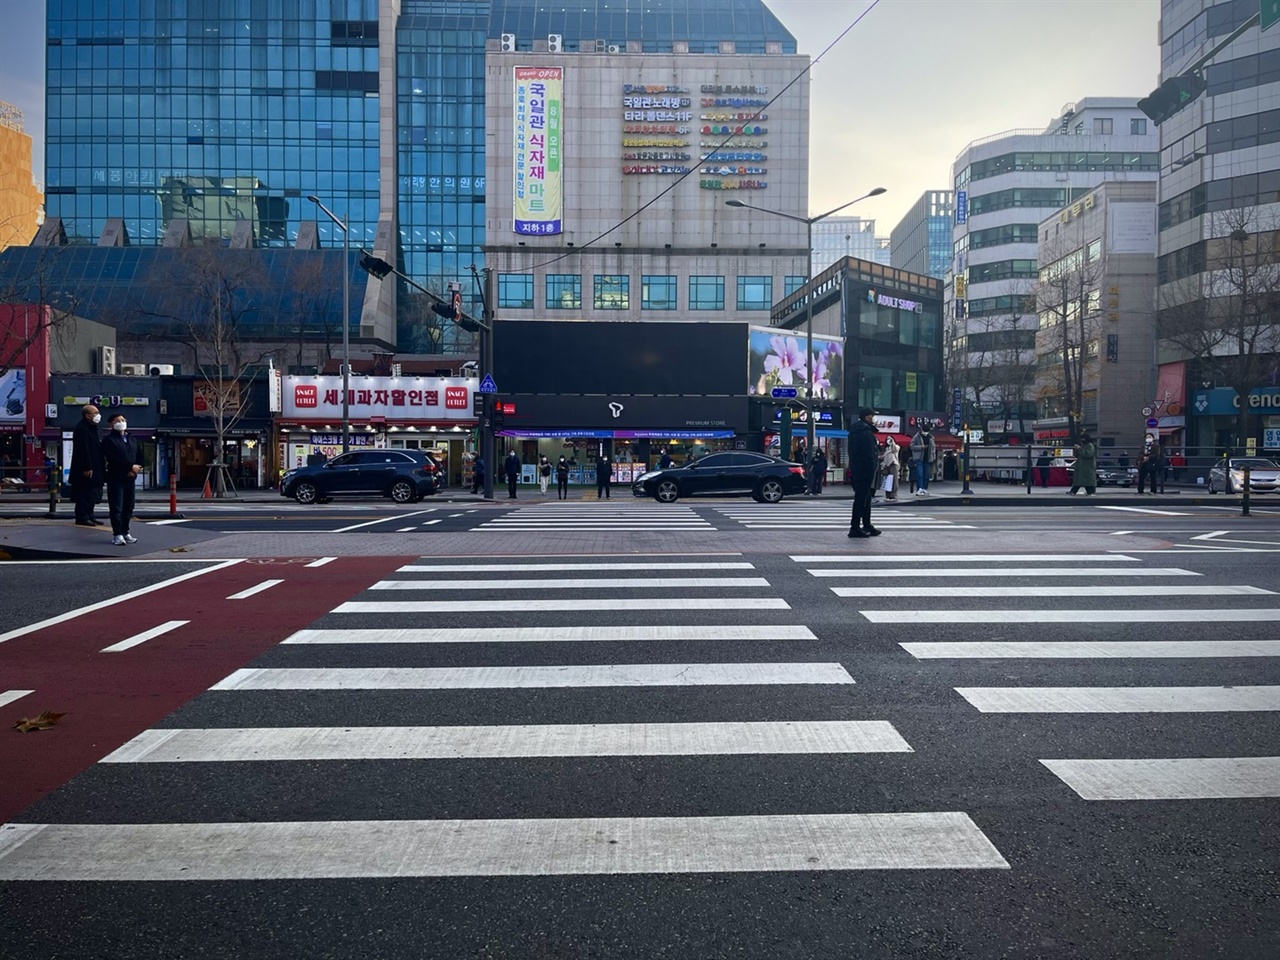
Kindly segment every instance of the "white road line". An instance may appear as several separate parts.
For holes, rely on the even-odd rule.
[[[462,574],[512,572],[551,572],[596,571],[604,572],[677,570],[700,571],[738,570],[755,569],[754,564],[747,562],[691,562],[687,563],[651,561],[636,563],[627,562],[579,563],[468,563],[446,564],[410,564],[398,568],[397,573],[455,573]]]
[[[414,526],[408,527],[400,528],[395,532],[410,532],[414,531],[419,528]]]
[[[1192,540],[1209,540],[1226,535],[1231,531],[1227,530],[1221,530],[1191,537]]]
[[[888,721],[777,721],[773,722],[728,722],[441,726],[166,729],[145,731],[103,759],[102,763],[133,763],[467,759],[599,756],[705,756],[759,754],[831,754],[912,752],[910,747]]]
[[[852,553],[829,555],[792,555],[790,559],[799,563],[938,563],[1034,562],[1141,562],[1137,558],[1119,554],[1062,554],[1056,553],[1034,554],[914,554],[866,556]]]
[[[156,521],[147,521],[148,525],[153,525],[157,526],[162,525],[176,525],[191,522],[191,518],[175,518]]]
[[[494,628],[426,628],[327,630],[302,630],[283,640],[284,644],[491,643],[612,641],[617,642],[710,640],[715,641],[809,641],[818,639],[807,626],[799,625],[618,625],[614,626],[514,627]]]
[[[10,690],[0,691],[0,707],[3,707],[35,692],[34,690],[22,690],[12,689]]]
[[[98,652],[105,653],[122,652],[163,634],[171,631],[190,622],[186,620],[171,620],[150,629],[102,649]]]
[[[1275,596],[1274,591],[1248,585],[1184,584],[1164,584],[1133,583],[1120,585],[1042,585],[1020,586],[986,585],[976,586],[928,586],[926,598],[958,597],[982,600],[999,597],[1094,597],[1215,596]],[[881,587],[859,586],[830,588],[837,596],[856,598],[882,598],[921,597],[923,592],[917,583],[904,586]]]
[[[964,567],[958,568],[841,569],[821,568],[808,571],[812,576],[822,578],[852,577],[863,578],[929,577],[936,578],[1047,577],[1151,577],[1202,576],[1198,573],[1180,568],[1118,568],[1083,567],[999,568]]]
[[[498,590],[607,589],[757,588],[770,586],[769,581],[762,577],[738,577],[636,578],[521,579],[424,580],[387,580],[374,583],[369,590],[415,590],[419,591]]]
[[[860,614],[870,622],[879,623],[1028,623],[1057,622],[1074,625],[1082,623],[1132,623],[1165,624],[1176,622],[1280,622],[1280,609],[1121,609],[1093,610],[1077,608],[1044,610],[995,609],[977,610],[859,610]]]
[[[69,611],[59,615],[0,634],[0,643],[55,625],[69,621],[81,616],[167,587],[188,580],[243,562],[243,558],[224,560],[213,564],[205,569],[189,572],[167,580]]]
[[[0,881],[188,881],[403,877],[596,875],[903,869],[1009,869],[1009,864],[966,813],[928,812],[637,818],[565,818],[493,820],[392,820],[169,824],[8,824],[0,834]]]
[[[306,564],[305,567],[310,568],[318,568],[324,566],[338,558],[329,555],[328,557],[322,557]]]
[[[982,713],[1155,713],[1280,711],[1280,686],[1183,687],[987,687],[955,688],[957,692]]]
[[[907,525],[896,524],[891,521],[886,522],[877,518],[875,522],[876,528],[888,531],[902,532],[914,530],[974,530],[974,526],[950,523]],[[759,530],[827,530],[847,529],[850,520],[846,519],[838,523],[828,524],[747,524],[748,529]]]
[[[1136,531],[1128,530],[1123,531],[1114,531],[1109,535],[1117,536],[1126,535],[1130,535],[1136,533]]]
[[[410,517],[422,515],[432,512],[435,512],[436,508],[431,508],[405,513],[396,513],[383,518],[364,522],[333,530],[332,533],[339,533],[348,532],[359,529],[378,524],[405,519]]]
[[[428,526],[440,523],[441,519],[437,518],[429,521],[424,521],[420,526]]]
[[[248,598],[284,582],[284,579],[269,579],[253,586],[245,589],[226,598],[228,600],[238,600]]]
[[[917,659],[1047,659],[1188,658],[1280,657],[1280,640],[1196,640],[1192,641],[1040,641],[904,642],[899,645]]]
[[[1272,798],[1280,796],[1280,757],[1218,758],[1174,759],[1044,759],[1040,761],[1084,800],[1158,800]]]
[[[499,667],[377,668],[262,668],[237,670],[209,689],[216,691],[249,690],[374,690],[538,688],[810,684],[853,684],[853,680],[839,663],[748,663],[580,665]]]
[[[1144,514],[1178,517],[1193,516],[1189,513],[1147,508],[1121,506],[1106,506],[1100,505],[1095,509],[1129,512]]]
[[[713,598],[665,597],[663,598],[617,599],[509,600],[486,600],[480,608],[474,600],[458,601],[349,601],[337,606],[332,613],[361,613],[365,614],[398,613],[462,612],[476,614],[498,612],[535,612],[577,610],[596,610],[613,611],[636,610],[651,612],[669,607],[709,610],[772,610],[791,609],[787,601],[777,598]]]

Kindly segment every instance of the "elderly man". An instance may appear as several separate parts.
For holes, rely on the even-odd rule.
[[[104,464],[99,427],[101,416],[97,407],[91,403],[82,406],[82,417],[73,430],[72,449],[69,477],[77,525],[98,526],[102,523],[92,515],[104,480]]]

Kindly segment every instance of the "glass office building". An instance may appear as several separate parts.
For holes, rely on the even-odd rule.
[[[891,232],[891,263],[893,267],[944,279],[952,264],[952,223],[954,215],[954,193],[949,190],[931,190],[923,193],[908,212]]]

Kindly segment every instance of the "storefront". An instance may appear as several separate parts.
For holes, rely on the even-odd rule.
[[[266,377],[214,385],[200,377],[182,376],[159,376],[163,409],[159,421],[160,455],[168,461],[181,489],[201,489],[210,477],[214,465],[220,463],[226,467],[226,480],[235,491],[260,489],[271,486],[268,440],[271,434]],[[218,452],[218,411],[221,411],[223,448]],[[168,473],[157,472],[157,482],[168,483]],[[225,396],[225,402],[219,403],[217,398]]]
[[[472,413],[473,395],[479,382],[473,378],[351,376],[348,400],[349,446],[423,450],[441,465],[449,486],[469,484],[476,420]],[[282,408],[275,425],[280,471],[329,459],[343,451],[342,377],[336,376],[284,376],[282,384]]]
[[[54,376],[49,379],[49,413],[53,413],[42,439],[59,445],[63,483],[67,482],[72,449],[72,432],[82,417],[82,408],[86,403],[97,406],[102,416],[99,428],[105,434],[111,419],[118,414],[126,415],[130,437],[140,442],[144,468],[138,484],[143,489],[167,482],[168,463],[163,444],[157,446],[156,437],[160,419],[160,378],[149,377],[87,376]]]
[[[1238,422],[1241,401],[1236,391],[1228,387],[1194,389],[1189,407],[1191,423],[1191,448],[1202,456],[1219,455],[1234,448],[1243,453],[1251,446],[1261,455],[1274,456],[1280,453],[1280,387],[1269,386],[1252,389],[1245,400],[1248,416],[1248,428],[1244,440],[1237,441]]]

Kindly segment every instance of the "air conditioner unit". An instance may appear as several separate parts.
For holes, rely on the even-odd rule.
[[[118,364],[118,371],[120,375],[129,376],[145,376],[147,373],[146,364]]]
[[[547,38],[548,44],[548,51],[551,53],[561,53],[563,49],[563,39],[561,34],[549,34]]]
[[[172,376],[175,372],[175,366],[171,364],[152,364],[147,367],[148,376]]]
[[[617,54],[622,52],[622,47],[617,44],[609,44],[607,47],[607,52],[611,54]]]
[[[505,33],[501,35],[501,52],[516,52],[516,35]]]
[[[116,375],[116,348],[112,346],[99,346],[99,373],[105,375]]]

